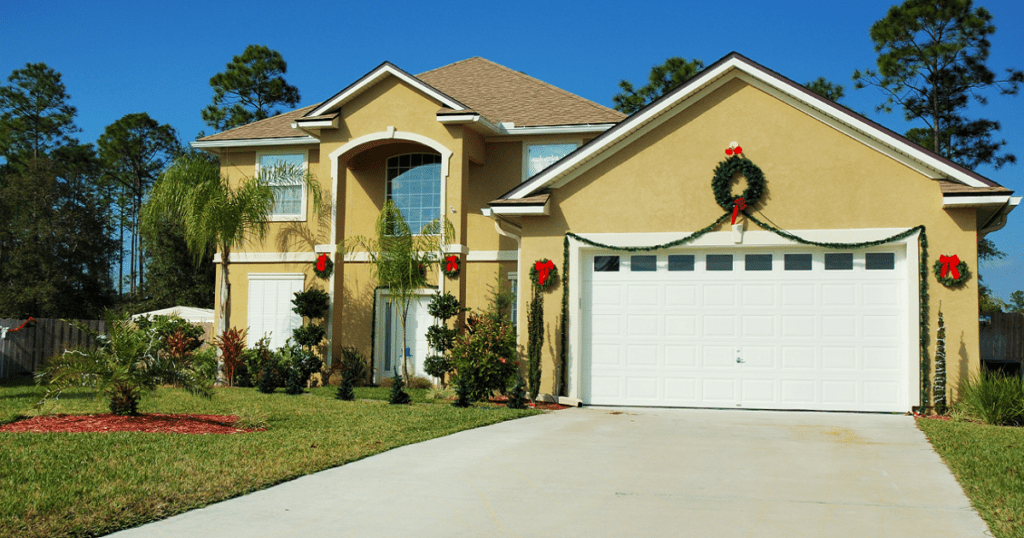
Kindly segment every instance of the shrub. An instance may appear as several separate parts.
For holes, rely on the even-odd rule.
[[[983,371],[979,376],[975,376],[961,384],[959,408],[969,417],[993,425],[1011,425],[1024,423],[1024,379]]]
[[[208,346],[193,353],[191,357],[191,365],[202,378],[212,381],[216,379],[217,373],[217,361],[216,348]],[[240,364],[236,370],[236,378],[240,369],[244,371],[244,365]]]
[[[170,335],[180,332],[186,337],[191,338],[193,341],[186,351],[195,351],[201,347],[203,343],[204,331],[202,327],[187,321],[177,316],[167,316],[161,315],[151,318],[147,315],[134,320],[135,326],[141,330],[154,330],[160,339],[165,342]]]
[[[307,324],[294,329],[292,333],[292,337],[295,342],[302,346],[310,348],[316,347],[324,339],[326,332],[323,326],[314,324]]]
[[[403,390],[404,386],[404,383],[401,377],[400,378],[396,367],[392,381],[389,403],[393,405],[402,405],[411,403],[411,397]]]
[[[311,352],[297,345],[284,346],[279,351],[279,371],[287,381],[286,390],[287,394],[301,394],[312,374],[322,369],[322,361]]]
[[[464,382],[460,378],[456,378],[455,382],[456,386],[456,401],[451,405],[461,408],[467,408],[472,405],[472,401],[468,383]]]
[[[336,392],[335,398],[344,401],[350,401],[354,400],[354,394],[352,382],[348,376],[343,374],[341,382]]]
[[[458,334],[456,330],[447,326],[447,320],[455,316],[463,309],[455,296],[448,292],[444,293],[436,292],[428,305],[428,313],[435,318],[435,324],[427,328],[426,340],[434,352],[426,358],[424,367],[427,374],[440,379],[443,386],[445,377],[453,371],[453,364],[447,354],[453,347],[455,338]]]
[[[318,288],[311,288],[311,289],[295,293],[292,302],[294,306],[292,310],[296,313],[305,318],[315,319],[324,317],[330,303],[330,298],[327,292]]]
[[[236,328],[231,328],[222,332],[221,336],[214,340],[221,352],[221,359],[224,365],[224,371],[229,387],[233,385],[236,367],[240,363],[245,347],[245,342],[247,329],[240,331]]]
[[[505,392],[518,369],[515,332],[511,324],[498,316],[487,315],[483,316],[471,313],[467,319],[465,333],[457,337],[452,352],[452,358],[455,366],[457,379],[468,390],[471,399],[476,400],[488,398],[495,390]]]
[[[453,367],[452,363],[448,357],[441,355],[432,355],[425,358],[424,368],[425,372],[430,375],[437,378],[444,379],[444,376],[451,372]]]
[[[434,386],[433,382],[429,379],[425,377],[421,376],[412,376],[409,381],[408,388],[413,389],[430,389]]]
[[[340,369],[343,376],[349,378],[355,387],[366,386],[369,373],[366,362],[360,353],[353,347],[344,347],[341,351]]]
[[[139,329],[125,316],[106,311],[105,318],[108,334],[100,334],[83,325],[75,325],[95,341],[97,348],[90,350],[75,349],[51,358],[48,364],[37,376],[37,382],[48,385],[42,403],[61,394],[65,389],[75,386],[90,386],[109,398],[111,412],[117,414],[136,414],[143,388],[151,390],[162,384],[176,385],[196,394],[207,397],[212,396],[211,383],[193,368],[190,359],[159,352],[161,345],[159,336],[153,328]]]
[[[513,409],[525,409],[527,400],[525,383],[521,375],[516,375],[516,382],[509,396],[507,403],[507,407]]]

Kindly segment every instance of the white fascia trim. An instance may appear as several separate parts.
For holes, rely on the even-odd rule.
[[[542,205],[512,206],[495,206],[490,208],[490,214],[503,215],[516,215],[531,216],[542,215],[546,216],[550,214],[550,199]]]
[[[549,126],[515,127],[504,130],[504,134],[511,135],[546,135],[569,134],[598,133],[602,133],[618,124],[616,123],[608,123],[606,124],[592,124]]]
[[[224,140],[208,141],[194,141],[190,142],[191,146],[197,149],[205,149],[239,147],[280,146],[285,145],[308,144],[317,144],[320,142],[317,138],[310,136],[301,136],[297,137],[293,137],[258,139]]]
[[[991,205],[996,205],[1000,206],[1009,203],[1012,197],[1006,194],[1001,196],[943,196],[943,208],[956,207],[971,207]]]
[[[503,133],[503,129],[499,126],[491,122],[479,114],[475,113],[474,114],[440,115],[437,117],[437,121],[443,124],[453,124],[457,125],[470,124],[474,127],[477,127],[489,134],[499,134]]]
[[[387,75],[394,76],[454,110],[465,110],[465,106],[457,102],[428,85],[389,64],[384,64],[362,78],[359,82],[318,107],[307,114],[307,116],[318,116],[345,102],[349,99],[361,93]]]
[[[232,252],[230,256],[230,263],[297,263],[312,262],[316,261],[316,254],[311,252],[259,252],[255,253],[247,252]],[[216,253],[212,261],[217,264],[222,263],[222,254]]]
[[[730,71],[735,69],[812,108],[821,110],[833,119],[847,124],[886,145],[948,176],[970,186],[981,187],[989,186],[958,169],[927,154],[912,145],[870,125],[858,117],[837,107],[824,110],[820,103],[801,91],[757,69],[738,58],[732,58],[712,70],[697,75],[704,81],[653,105],[617,124],[623,127],[620,132],[554,164],[523,184],[509,199],[521,199],[537,189],[546,187],[583,164],[595,155],[622,140],[678,103],[705,89],[709,85],[716,82]]]
[[[487,262],[510,261],[518,261],[518,250],[493,250],[491,251],[472,251],[467,254],[466,261],[471,262]]]
[[[293,129],[301,129],[312,128],[317,129],[330,128],[335,129],[339,127],[340,121],[340,117],[337,116],[331,119],[307,120],[299,119],[292,123],[291,125]]]
[[[908,304],[906,313],[907,349],[907,362],[901,367],[906,369],[908,383],[900,392],[904,391],[911,407],[920,405],[920,377],[918,340],[920,295],[918,263],[919,258],[918,233],[891,244],[906,246],[904,272]],[[582,282],[581,259],[587,251],[602,250],[569,237],[569,266],[576,268],[563,278],[569,278],[569,321],[567,386],[569,391],[569,398],[580,398],[582,391],[583,307],[581,291]],[[734,244],[732,231],[708,233],[695,241],[679,248],[708,247],[726,247],[732,249],[748,247],[761,248],[775,246],[803,246],[767,231],[751,231],[744,233],[743,244]],[[907,230],[896,228],[870,229],[792,230],[795,235],[820,242],[862,242],[886,238]],[[687,236],[687,232],[674,233],[577,233],[581,237],[603,243],[626,247],[651,246]],[[818,247],[806,246],[811,250]]]

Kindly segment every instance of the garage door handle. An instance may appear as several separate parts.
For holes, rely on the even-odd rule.
[[[738,357],[736,359],[737,364],[738,363],[742,363],[744,362],[742,358]]]

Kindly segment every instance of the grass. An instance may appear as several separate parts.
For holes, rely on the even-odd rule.
[[[233,414],[268,427],[266,432],[230,435],[196,435],[133,433],[0,433],[0,537],[96,536],[149,522],[402,446],[473,428],[531,415],[539,411],[486,407],[462,409],[426,400],[427,390],[407,390],[413,398],[413,405],[395,406],[386,404],[389,388],[356,388],[356,398],[375,400],[346,402],[333,399],[334,387],[312,388],[307,395],[261,394],[254,389],[218,389],[209,401],[168,387],[143,395],[141,413]],[[41,397],[36,387],[22,383],[0,384],[0,423],[39,413],[29,407]],[[107,413],[106,402],[85,391],[68,394],[42,411],[46,413]]]
[[[1024,428],[986,425],[971,422],[919,419],[918,424],[956,477],[970,500],[995,535],[1000,538],[1024,538]]]

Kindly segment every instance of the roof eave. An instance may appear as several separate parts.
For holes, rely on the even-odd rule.
[[[205,141],[199,140],[190,142],[191,146],[197,149],[204,150],[217,150],[223,148],[246,147],[277,146],[302,144],[319,143],[319,140],[312,136],[306,135],[304,136],[274,138],[252,139],[218,140],[213,140]]]

